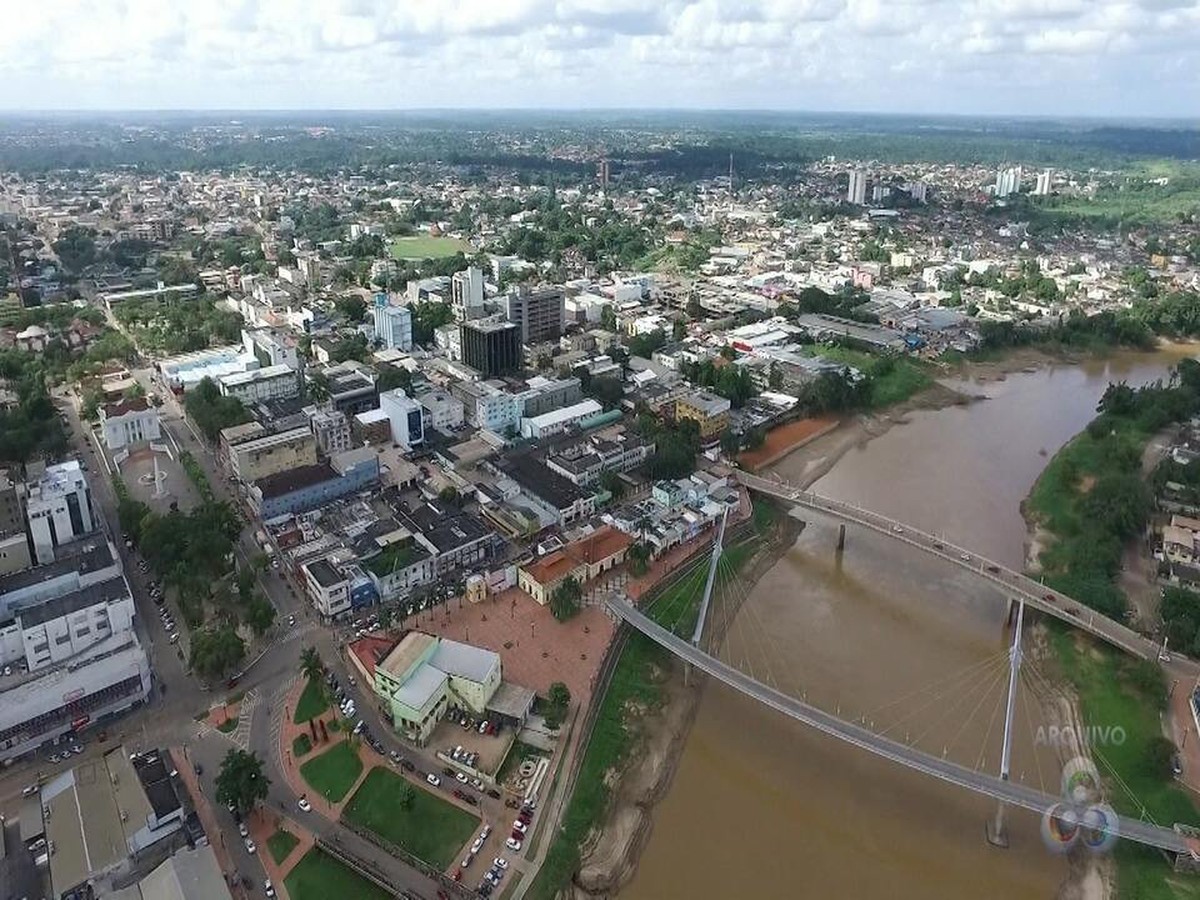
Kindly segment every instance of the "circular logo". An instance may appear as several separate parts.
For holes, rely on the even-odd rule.
[[[1102,802],[1100,777],[1094,765],[1087,758],[1075,757],[1063,767],[1061,786],[1064,799],[1052,805],[1042,815],[1041,828],[1043,839],[1048,849],[1055,854],[1064,854],[1078,844],[1093,853],[1104,853],[1112,848],[1118,837],[1119,818],[1110,806]]]
[[[1079,821],[1079,834],[1081,842],[1090,850],[1097,853],[1107,852],[1115,843],[1118,836],[1118,818],[1114,810],[1106,804],[1098,803],[1086,807]]]
[[[1100,788],[1101,783],[1098,772],[1090,760],[1083,757],[1075,757],[1066,763],[1063,769],[1061,786],[1063,796],[1078,807],[1098,801],[1101,795]]]
[[[1066,854],[1079,839],[1080,824],[1075,808],[1070,804],[1056,803],[1043,814],[1041,826],[1042,834],[1047,847],[1056,854]]]

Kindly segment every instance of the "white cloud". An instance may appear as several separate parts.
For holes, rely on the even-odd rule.
[[[1200,0],[526,0],[99,0],[42,0],[33,14],[6,16],[6,46],[22,48],[0,57],[0,108],[326,107],[459,106],[748,106],[821,109],[850,103],[863,109],[941,108],[948,112],[1004,111],[991,106],[1009,90],[989,87],[1006,72],[1019,72],[1023,91],[1011,112],[1198,114],[1197,75],[1200,70]],[[1153,61],[1155,77],[1131,78]],[[1085,96],[1084,109],[1064,105]]]

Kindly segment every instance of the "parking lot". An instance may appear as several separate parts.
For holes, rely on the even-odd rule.
[[[444,718],[433,731],[428,746],[433,751],[450,755],[455,748],[461,747],[465,752],[479,754],[472,768],[490,775],[495,774],[515,736],[514,730],[510,728],[502,728],[495,734],[479,734],[477,723],[474,727],[465,728],[457,722]]]

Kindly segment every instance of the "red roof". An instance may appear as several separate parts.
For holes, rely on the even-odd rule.
[[[118,417],[133,412],[142,412],[147,410],[151,407],[149,401],[144,396],[131,399],[125,399],[112,403],[103,405],[102,409],[106,418],[111,418]]]

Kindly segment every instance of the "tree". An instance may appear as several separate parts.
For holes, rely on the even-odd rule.
[[[771,390],[775,391],[780,389],[783,384],[783,373],[776,361],[772,360],[768,369],[768,385]]]
[[[619,405],[624,397],[624,387],[620,379],[614,376],[604,375],[588,380],[585,392],[588,396],[600,402],[606,410],[612,409]]]
[[[601,487],[610,493],[615,501],[619,501],[625,494],[626,490],[625,483],[622,479],[619,473],[614,470],[606,470],[601,475],[599,481]]]
[[[740,437],[731,429],[727,429],[720,435],[720,446],[723,453],[727,456],[733,457],[740,449],[741,445]]]
[[[1152,774],[1156,777],[1172,777],[1174,762],[1177,751],[1176,745],[1168,738],[1160,734],[1152,737],[1147,743],[1144,753],[1144,759],[1147,772]]]
[[[228,751],[223,760],[216,781],[218,802],[233,807],[239,816],[244,816],[250,812],[256,804],[266,799],[271,782],[264,772],[263,762],[256,754],[235,748]]]
[[[270,629],[276,619],[276,611],[274,606],[260,595],[255,595],[243,612],[243,618],[247,625],[254,631],[255,635],[260,637]]]
[[[309,646],[303,649],[300,659],[301,663],[301,672],[304,677],[309,680],[318,679],[323,676],[325,668],[318,651],[315,647]]]
[[[412,785],[406,780],[401,783],[397,796],[397,801],[400,808],[406,811],[410,810],[415,802],[416,798],[416,792]]]
[[[230,624],[222,624],[193,633],[191,649],[190,664],[195,673],[206,680],[216,680],[222,678],[237,667],[245,656],[245,643]]]
[[[627,553],[627,559],[629,563],[629,570],[635,577],[643,575],[648,571],[651,554],[651,547],[640,541],[631,545]]]
[[[618,326],[616,313],[611,305],[606,304],[602,307],[600,321],[601,328],[607,331],[616,333]]]
[[[582,597],[582,589],[577,579],[573,576],[567,576],[552,593],[550,603],[551,612],[558,621],[565,621],[578,613],[580,601]]]
[[[80,226],[71,226],[63,231],[59,238],[51,245],[65,269],[77,274],[97,260],[95,233],[92,229]]]
[[[551,684],[548,690],[548,698],[550,705],[556,707],[564,709],[569,705],[571,698],[571,694],[569,689],[566,684],[560,681],[556,681]]]
[[[381,364],[376,367],[377,375],[377,389],[381,394],[398,388],[402,389],[411,396],[412,390],[412,375],[405,367],[387,364]]]
[[[324,372],[317,370],[305,372],[305,392],[309,400],[317,404],[326,402],[330,396],[330,384],[328,376]]]
[[[365,304],[358,295],[339,297],[335,302],[335,309],[349,324],[356,325],[365,321],[367,312]]]
[[[677,320],[673,323],[672,330],[672,337],[674,341],[682,341],[687,335],[687,325],[681,320]]]
[[[377,618],[381,629],[386,630],[390,628],[394,619],[394,610],[390,607],[384,607],[379,610]]]
[[[446,486],[439,491],[438,495],[438,499],[441,504],[455,506],[459,503],[459,494],[456,488],[452,486]]]

